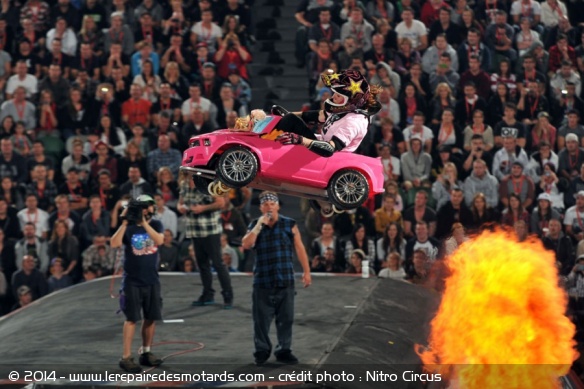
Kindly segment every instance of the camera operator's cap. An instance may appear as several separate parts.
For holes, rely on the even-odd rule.
[[[574,198],[583,197],[584,197],[584,190],[581,190],[575,194],[574,197]]]
[[[571,141],[579,142],[578,137],[576,134],[572,133],[566,135],[565,140],[566,142]]]
[[[139,202],[146,203],[154,205],[155,204],[155,200],[149,195],[143,194],[139,196],[135,199]]]
[[[31,288],[26,285],[21,285],[17,290],[18,297],[19,296],[23,296],[23,295],[31,293]]]
[[[539,195],[537,199],[538,201],[541,200],[546,200],[551,203],[552,200],[550,194],[544,192]]]

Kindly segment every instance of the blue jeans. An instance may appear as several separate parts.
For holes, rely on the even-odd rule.
[[[292,328],[294,317],[294,303],[295,291],[294,287],[265,289],[254,287],[252,298],[253,303],[252,307],[254,327],[254,333],[255,355],[266,353],[271,354],[272,346],[269,336],[269,332],[272,321],[275,318],[278,342],[274,354],[276,355],[291,352]]]

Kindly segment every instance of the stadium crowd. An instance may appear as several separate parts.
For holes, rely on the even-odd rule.
[[[254,1],[225,0],[221,1],[92,0],[2,1],[0,12],[0,180],[0,315],[53,291],[75,283],[114,273],[119,268],[120,250],[110,249],[109,238],[117,228],[124,201],[145,193],[153,195],[157,203],[156,217],[165,225],[165,244],[160,247],[160,270],[194,271],[197,267],[193,250],[185,240],[184,211],[177,208],[180,195],[179,167],[189,138],[194,135],[232,126],[236,118],[247,114],[251,97],[249,74],[245,65],[251,61],[249,46],[254,40],[250,8]],[[232,200],[230,207],[242,207],[242,196]],[[232,256],[236,251],[224,248]]]
[[[308,73],[310,108],[319,110],[331,94],[319,78],[328,69],[356,69],[384,90],[380,97],[382,110],[371,118],[370,133],[357,152],[382,159],[386,191],[357,209],[327,218],[303,202],[312,271],[317,272],[361,273],[363,265],[381,277],[401,278],[440,289],[430,270],[473,233],[501,224],[514,229],[521,240],[535,234],[556,254],[559,270],[568,284],[575,305],[584,298],[584,263],[576,265],[584,256],[584,127],[580,124],[583,105],[580,73],[584,71],[584,31],[579,24],[584,16],[580,2],[520,0],[510,1],[492,0],[362,1],[300,0],[295,17],[300,25],[296,37],[296,59]],[[182,194],[192,181],[177,171],[190,136],[234,126],[236,119],[250,111],[251,91],[247,64],[252,60],[249,47],[255,41],[249,1],[105,1],[94,0],[2,1],[0,19],[0,87],[3,91],[0,112],[0,258],[0,305],[5,313],[66,285],[115,273],[121,254],[107,245],[126,199],[145,193],[154,193],[158,217],[165,227],[165,243],[160,248],[160,271],[196,271],[198,259],[191,244],[194,230]],[[252,190],[243,187],[226,194],[224,208],[215,219],[223,230],[222,249],[225,265],[233,271],[249,268],[250,254],[239,249],[247,227]]]

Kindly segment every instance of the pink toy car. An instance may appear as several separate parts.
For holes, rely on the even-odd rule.
[[[325,215],[331,215],[335,212],[339,213],[362,205],[369,197],[384,191],[382,165],[379,159],[364,156],[348,152],[336,152],[329,159],[319,156],[300,145],[283,145],[273,140],[275,134],[271,133],[280,119],[280,116],[269,116],[255,124],[252,132],[244,132],[229,130],[218,130],[212,133],[192,137],[189,142],[189,148],[184,152],[181,170],[191,173],[197,188],[216,196],[224,186],[235,188],[246,186],[261,190],[267,190],[306,198]]]

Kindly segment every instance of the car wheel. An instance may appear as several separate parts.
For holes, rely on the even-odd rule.
[[[332,178],[329,184],[328,191],[331,202],[339,209],[351,209],[356,208],[363,204],[367,200],[369,193],[369,185],[365,176],[359,171],[352,169],[345,169],[337,172]]]
[[[217,169],[217,174],[220,180],[228,186],[238,188],[247,185],[253,181],[258,171],[258,163],[254,154],[248,149],[241,147],[234,147],[225,151],[221,156],[218,162]]]
[[[209,185],[212,181],[208,179],[195,174],[193,174],[192,177],[196,190],[197,190],[202,193],[207,195],[211,194],[208,188]]]

